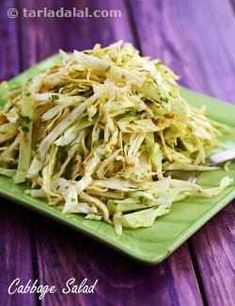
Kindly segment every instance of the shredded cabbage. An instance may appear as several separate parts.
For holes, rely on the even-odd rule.
[[[220,131],[218,126],[205,116],[205,110],[192,108],[181,96],[177,82],[178,77],[158,60],[141,57],[138,52],[131,44],[119,42],[104,48],[97,44],[92,50],[69,53],[61,52],[61,61],[35,76],[16,88],[9,90],[6,104],[0,111],[0,174],[13,178],[16,183],[26,182],[30,187],[26,192],[33,197],[46,198],[50,204],[59,207],[63,213],[77,213],[85,215],[86,219],[103,220],[112,224],[117,234],[121,235],[123,227],[131,228],[148,227],[152,226],[156,218],[169,212],[173,203],[190,196],[214,197],[232,183],[232,179],[225,176],[217,187],[203,188],[194,181],[173,178],[178,171],[198,172],[218,169],[206,163],[207,154],[219,144]]]

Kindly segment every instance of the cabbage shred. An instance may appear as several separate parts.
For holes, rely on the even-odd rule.
[[[173,203],[191,195],[209,197],[215,196],[232,183],[230,177],[224,177],[218,187],[204,189],[194,182],[185,180],[178,180],[171,177],[176,171],[206,171],[215,169],[206,164],[206,158],[210,150],[218,145],[220,132],[207,118],[204,110],[191,107],[182,97],[177,83],[178,77],[159,60],[152,60],[146,57],[141,57],[131,44],[119,42],[103,48],[98,44],[91,50],[69,53],[62,52],[61,61],[14,89],[9,89],[7,102],[0,112],[0,174],[12,177],[16,183],[26,182],[30,188],[26,191],[33,197],[45,198],[52,205],[59,207],[63,213],[74,213],[83,214],[87,219],[102,220],[112,223],[116,231],[120,236],[123,227],[131,228],[148,227],[152,226],[156,218],[169,212]]]

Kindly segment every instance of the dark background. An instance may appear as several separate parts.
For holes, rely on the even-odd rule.
[[[196,306],[200,305],[221,306],[235,306],[235,258],[235,217],[234,203],[230,205],[214,218],[168,259],[158,266],[144,266],[120,255],[105,246],[24,209],[8,201],[0,199],[0,305],[29,306],[39,305],[52,306],[62,305],[121,306],[151,305],[166,306]],[[133,1],[116,0],[72,1],[0,0],[0,80],[8,79],[42,59],[62,49],[67,50],[90,48],[97,42],[107,44],[121,39],[132,42],[143,54],[161,58],[182,77],[180,83],[191,88],[231,102],[235,102],[235,0],[159,0]],[[8,296],[7,288],[15,277],[21,277],[23,284],[30,279],[39,279],[40,283],[61,286],[71,277],[95,279],[99,279],[95,295],[65,295],[57,294],[49,295],[43,300],[39,302],[37,294]],[[6,10],[11,7],[32,9],[47,8],[66,8],[115,9],[121,10],[122,18],[50,18],[24,18],[8,19]]]

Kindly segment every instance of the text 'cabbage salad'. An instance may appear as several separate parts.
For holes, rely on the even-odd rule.
[[[57,206],[65,213],[83,214],[87,219],[103,220],[112,224],[119,236],[123,227],[131,228],[148,227],[152,226],[156,218],[169,212],[173,203],[189,196],[213,197],[218,194],[231,183],[231,179],[226,176],[222,179],[219,186],[211,188],[202,188],[192,180],[180,180],[172,177],[175,171],[202,171],[215,169],[205,164],[208,151],[218,145],[219,131],[204,115],[204,111],[192,108],[181,96],[179,87],[176,82],[177,76],[159,61],[140,56],[138,52],[131,44],[119,42],[103,48],[98,44],[91,50],[69,53],[61,52],[61,61],[19,86],[9,90],[7,102],[0,111],[0,174],[12,177],[15,183],[26,183],[30,188],[27,193],[36,198],[46,198],[49,204]]]

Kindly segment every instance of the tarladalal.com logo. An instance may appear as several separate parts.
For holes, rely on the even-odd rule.
[[[121,18],[122,16],[122,11],[117,9],[96,9],[92,10],[88,7],[82,8],[84,9],[79,9],[75,7],[68,9],[63,8],[65,7],[61,7],[57,9],[50,9],[46,7],[45,7],[41,9],[30,9],[24,8],[18,9],[14,7],[10,8],[8,8],[7,12],[7,16],[12,19],[16,18],[20,16],[26,18]]]

